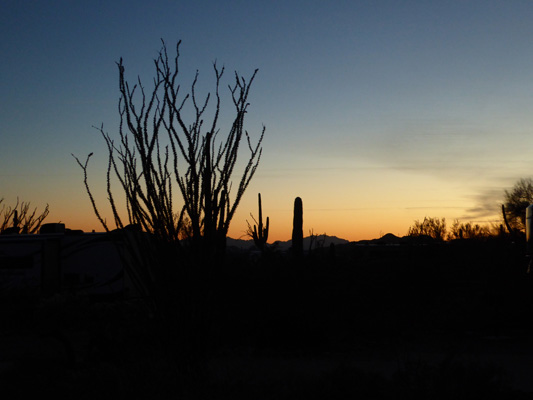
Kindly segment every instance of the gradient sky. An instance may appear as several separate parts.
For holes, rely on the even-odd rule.
[[[290,239],[294,197],[302,196],[304,208],[304,232],[326,233],[352,240],[376,238],[388,232],[404,236],[414,220],[428,216],[479,222],[496,221],[504,189],[511,188],[517,179],[531,176],[533,152],[533,2],[524,0],[440,1],[212,1],[59,1],[4,0],[0,8],[0,198],[13,205],[18,197],[42,209],[48,202],[51,212],[47,222],[62,222],[72,229],[101,230],[83,186],[82,173],[70,153],[82,158],[94,151],[89,178],[103,214],[111,217],[105,193],[106,146],[94,127],[102,125],[113,136],[118,129],[118,74],[115,62],[123,57],[127,76],[132,82],[138,75],[148,88],[154,75],[153,62],[164,38],[170,49],[181,39],[182,87],[188,87],[197,68],[200,72],[199,93],[213,89],[213,60],[226,68],[224,87],[231,82],[233,70],[247,77],[260,68],[252,89],[246,129],[257,139],[264,123],[266,130],[262,162],[231,225],[230,237],[243,236],[250,211],[257,215],[257,192],[262,193],[264,214],[271,217],[270,241]]]

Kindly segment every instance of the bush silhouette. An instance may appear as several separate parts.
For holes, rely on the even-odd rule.
[[[14,207],[8,206],[7,208],[3,201],[3,197],[0,201],[1,208],[0,209],[0,233],[21,233],[32,234],[38,232],[44,220],[49,215],[49,208],[48,203],[42,212],[39,215],[36,208],[31,211],[29,202],[19,202],[18,198]]]
[[[436,240],[441,241],[445,240],[446,234],[446,223],[445,218],[439,219],[440,218],[425,217],[423,221],[416,220],[413,225],[409,228],[408,232],[408,236],[414,237],[421,236],[428,236]]]

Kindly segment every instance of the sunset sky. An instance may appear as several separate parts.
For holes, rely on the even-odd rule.
[[[230,237],[243,236],[250,212],[257,216],[257,193],[262,193],[263,213],[271,218],[270,241],[291,238],[293,200],[297,195],[304,199],[304,232],[326,233],[351,240],[372,239],[389,232],[404,236],[413,221],[427,216],[483,223],[497,220],[504,192],[520,178],[533,176],[533,4],[530,0],[431,1],[373,0],[327,1],[200,1],[86,1],[4,0],[0,8],[0,198],[13,205],[18,197],[41,209],[48,203],[51,211],[46,222],[64,222],[69,228],[102,231],[83,186],[83,175],[71,153],[83,159],[93,151],[88,176],[103,214],[111,219],[105,191],[106,145],[94,127],[102,125],[114,137],[118,128],[118,73],[116,63],[122,56],[130,82],[139,76],[148,89],[154,75],[153,62],[164,38],[170,50],[181,39],[182,90],[188,89],[197,68],[200,74],[199,96],[214,88],[213,62],[226,67],[223,89],[225,115],[232,116],[228,89],[235,71],[248,78],[256,68],[260,69],[252,88],[245,129],[257,140],[264,123],[266,130],[261,163],[232,223]]]

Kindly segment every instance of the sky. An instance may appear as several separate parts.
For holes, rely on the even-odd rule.
[[[224,122],[229,122],[232,113],[228,87],[236,71],[246,78],[259,69],[251,90],[245,128],[256,141],[265,125],[262,160],[231,224],[229,236],[243,237],[251,213],[257,216],[257,194],[261,192],[264,216],[270,216],[270,241],[291,239],[293,198],[302,197],[304,210],[304,233],[329,234],[350,240],[373,239],[389,232],[403,237],[412,223],[427,216],[480,223],[499,221],[499,209],[506,189],[510,189],[519,178],[530,177],[533,164],[533,6],[532,0],[352,1],[213,1],[120,1],[4,0],[0,8],[0,192],[5,204],[14,204],[18,198],[41,210],[49,203],[51,213],[45,222],[64,222],[68,228],[102,231],[83,185],[83,175],[72,154],[83,160],[92,152],[88,178],[103,216],[112,219],[105,192],[106,146],[96,127],[102,126],[114,138],[119,131],[117,62],[122,56],[128,80],[134,82],[138,76],[148,89],[155,74],[153,63],[164,38],[170,52],[180,39],[180,73],[183,90],[189,88],[197,69],[199,73],[198,96],[214,90],[213,61],[226,68],[222,86]],[[249,155],[242,150],[241,161]]]

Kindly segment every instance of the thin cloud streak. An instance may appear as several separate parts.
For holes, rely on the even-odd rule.
[[[466,213],[462,215],[460,219],[467,220],[476,220],[481,218],[492,219],[499,219],[499,214],[501,213],[500,208],[504,200],[504,188],[487,187],[479,190],[477,194],[473,196],[475,206],[465,209]]]

